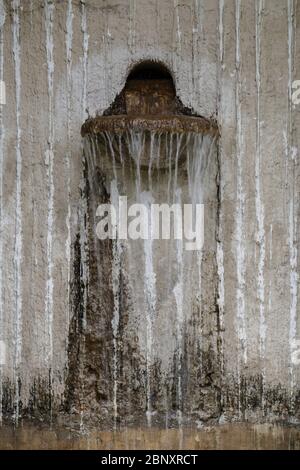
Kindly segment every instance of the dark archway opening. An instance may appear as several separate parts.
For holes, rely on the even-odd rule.
[[[172,76],[170,72],[165,65],[158,62],[150,61],[143,61],[133,67],[127,78],[127,81],[132,80],[168,80],[172,83],[175,88]]]

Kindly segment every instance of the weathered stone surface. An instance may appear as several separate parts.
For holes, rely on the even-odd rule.
[[[0,125],[0,236],[0,339],[6,343],[6,360],[0,371],[3,416],[14,420],[25,414],[43,419],[54,419],[59,412],[70,410],[70,419],[79,419],[89,400],[102,404],[92,412],[99,414],[104,426],[106,410],[111,412],[111,350],[112,334],[109,315],[112,291],[102,292],[105,299],[104,314],[99,315],[97,298],[93,298],[87,318],[90,322],[84,342],[82,331],[82,308],[85,280],[80,278],[83,240],[79,223],[82,219],[81,199],[82,157],[81,127],[87,118],[103,114],[121,91],[132,66],[143,60],[156,60],[165,64],[172,73],[178,98],[194,114],[217,120],[220,133],[218,152],[219,170],[216,178],[217,202],[216,266],[213,259],[206,260],[212,267],[202,274],[216,301],[207,303],[203,314],[205,350],[200,355],[198,313],[194,312],[186,327],[185,345],[193,354],[188,403],[194,400],[194,420],[246,418],[255,420],[299,418],[299,366],[292,362],[295,340],[299,340],[299,187],[300,106],[292,106],[290,93],[292,80],[300,79],[299,45],[300,3],[275,0],[259,8],[260,2],[232,0],[170,1],[145,0],[61,2],[35,0],[16,2],[3,1],[7,15],[1,14],[0,74],[6,85],[7,104],[1,108]],[[127,327],[126,303],[123,316],[124,341],[120,347],[120,392],[121,414],[125,418],[142,406],[139,392],[141,356],[132,327]],[[90,396],[84,396],[84,386],[89,376],[99,384]],[[103,263],[109,263],[111,248],[108,243],[103,250]],[[210,364],[220,360],[220,377],[216,378]],[[96,328],[106,334],[102,341],[94,338]],[[160,403],[158,380],[153,379],[153,387]],[[210,349],[211,331],[214,331],[214,349]],[[106,373],[99,378],[98,362]],[[75,391],[81,382],[83,389],[82,396]],[[220,381],[220,387],[212,390],[211,383]],[[91,265],[91,276],[95,276],[96,265]],[[83,359],[86,346],[89,360]],[[154,376],[160,373],[157,365]],[[130,368],[129,380],[125,372]]]

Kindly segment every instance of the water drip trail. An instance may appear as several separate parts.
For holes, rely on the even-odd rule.
[[[112,267],[112,283],[114,304],[113,311],[113,316],[111,324],[112,325],[113,341],[113,403],[114,423],[114,427],[116,430],[118,415],[118,346],[119,334],[120,312],[120,290],[121,286],[120,282],[121,272],[121,260],[123,248],[116,226],[112,229],[116,231],[116,239],[113,240]],[[111,202],[116,209],[117,215],[119,211],[119,192],[117,186],[117,181],[113,180],[111,183]]]
[[[87,117],[87,76],[88,60],[89,40],[89,36],[87,26],[87,20],[85,0],[81,0],[81,29],[83,37],[83,41],[82,45],[83,51],[82,64],[83,74],[82,72],[83,77],[82,96],[82,112],[83,122]]]
[[[168,163],[168,171],[169,169],[168,178],[168,190],[167,188],[168,194],[168,203],[170,204],[171,198],[171,194],[172,174],[172,163],[173,143],[173,135],[172,131],[169,135],[169,147],[167,144],[167,137],[166,140],[166,155]]]
[[[154,201],[151,192],[144,192],[139,195],[139,200],[147,209],[147,220],[144,220],[145,225],[144,230],[148,232],[148,237],[143,241],[145,265],[144,270],[144,290],[146,298],[146,366],[146,398],[147,402],[146,411],[147,423],[150,428],[152,422],[152,417],[151,388],[151,369],[153,358],[153,323],[156,311],[157,304],[156,283],[156,276],[153,263],[153,227],[151,219],[151,205]]]
[[[178,171],[179,157],[181,149],[182,143],[182,139],[183,135],[177,133],[176,136],[176,143],[175,162],[174,180],[173,191],[173,200],[175,200],[177,195],[176,195],[178,188],[177,189],[178,177]]]
[[[289,165],[290,171],[289,194],[288,238],[289,243],[290,281],[290,304],[289,333],[290,355],[290,382],[291,404],[293,409],[295,404],[296,380],[293,359],[293,355],[297,334],[297,317],[298,295],[298,282],[299,278],[298,267],[298,248],[297,231],[298,221],[296,201],[296,191],[295,187],[297,158],[298,150],[293,145],[293,140],[292,85],[294,67],[293,58],[295,46],[294,44],[296,27],[295,22],[295,7],[294,0],[288,0],[288,114],[286,134],[287,138],[287,160],[286,165]]]
[[[150,156],[148,170],[148,174],[149,188],[151,192],[152,190],[152,171],[154,156],[155,158],[154,151],[155,145],[156,135],[155,133],[151,133],[150,136]]]
[[[82,279],[84,288],[83,299],[83,316],[82,323],[83,329],[85,332],[86,325],[88,298],[89,274],[89,259],[88,236],[90,229],[90,225],[88,207],[87,183],[85,180],[85,175],[82,173],[81,184],[80,231],[80,236],[82,263]],[[87,23],[86,5],[85,0],[81,0],[81,21],[82,43],[82,80],[81,111],[83,122],[87,117],[87,75],[88,61],[89,39]],[[84,171],[89,171],[90,162],[95,160],[90,156],[91,152],[91,143],[89,140],[88,145],[85,139],[82,145],[82,152],[84,164],[85,166]],[[81,363],[81,397],[83,402],[85,396],[83,374],[83,367]],[[83,406],[81,406],[80,413],[80,428],[83,433],[84,430],[84,420]],[[83,350],[83,362],[85,362],[86,347],[85,340],[85,334],[83,334],[83,342],[82,346]]]
[[[108,145],[111,153],[113,164],[113,169],[114,177],[117,183],[118,177],[117,179],[116,161],[115,151],[113,146],[113,142],[112,141],[113,137],[110,132],[105,132],[105,136],[107,140]]]
[[[237,277],[236,306],[236,326],[239,345],[240,350],[237,374],[238,374],[239,412],[240,414],[241,398],[241,369],[247,362],[247,338],[246,325],[245,302],[245,253],[244,230],[245,196],[243,185],[243,150],[242,145],[243,143],[241,103],[241,98],[240,41],[240,0],[235,0],[235,19],[236,41],[235,53],[236,81],[235,106],[236,110],[236,148],[237,170],[237,177],[236,198],[237,202],[236,213],[236,238],[237,242],[236,253],[236,271]]]
[[[266,335],[265,302],[264,270],[265,266],[265,239],[264,216],[264,207],[262,199],[261,182],[261,135],[260,106],[261,84],[260,74],[261,48],[260,40],[261,34],[263,6],[263,0],[259,0],[258,4],[256,4],[256,77],[257,95],[256,112],[257,116],[256,123],[256,147],[255,170],[255,181],[256,185],[255,196],[256,218],[257,222],[256,238],[259,248],[259,255],[257,279],[257,294],[259,305],[259,344],[260,358],[262,362],[263,389],[262,394],[262,407],[264,410],[265,365],[265,347]]]
[[[129,147],[130,154],[134,161],[136,166],[136,171],[135,175],[136,179],[136,190],[137,200],[139,201],[140,196],[141,192],[141,160],[144,150],[145,146],[146,136],[145,132],[136,132],[130,131],[130,139],[128,143]]]
[[[217,246],[217,261],[218,283],[218,299],[219,321],[219,330],[220,344],[219,349],[221,380],[221,406],[223,409],[224,403],[224,388],[223,386],[225,374],[224,347],[224,333],[225,325],[224,321],[225,303],[225,281],[224,258],[224,246],[223,223],[223,192],[222,175],[223,149],[221,144],[218,150],[219,154],[218,160],[220,173],[218,177],[219,190],[218,213]],[[218,93],[218,100],[217,104],[218,110],[218,117],[220,128],[222,128],[223,114],[222,102],[223,98],[222,93],[222,84],[224,79],[223,75],[223,71],[225,67],[224,60],[224,0],[219,0],[218,31],[219,46],[218,55],[219,64],[218,65],[218,77],[217,81]]]
[[[176,325],[177,347],[177,398],[177,419],[179,428],[183,427],[182,426],[183,399],[182,390],[182,369],[183,347],[182,340],[183,342],[183,332],[184,316],[183,312],[184,292],[184,267],[183,244],[182,238],[175,241],[176,247],[177,277],[177,281],[173,290],[176,304]],[[181,206],[182,202],[181,196],[181,189],[177,187],[175,194],[175,202]],[[176,227],[176,231],[182,231],[182,223],[181,225]],[[176,217],[175,223],[179,224],[179,220]]]
[[[53,173],[54,169],[54,130],[53,113],[54,89],[53,85],[54,77],[54,54],[53,29],[55,5],[50,0],[45,0],[44,4],[45,10],[46,47],[47,69],[48,99],[48,147],[45,154],[47,168],[48,186],[48,206],[47,229],[47,274],[45,304],[46,326],[46,333],[47,339],[46,341],[47,349],[45,357],[47,365],[49,369],[50,391],[52,390],[52,371],[53,349],[53,292],[54,288],[53,281],[53,242],[54,220],[54,177]],[[50,412],[52,415],[52,404]]]
[[[126,143],[129,153],[135,164],[135,176],[136,202],[144,205],[147,211],[147,220],[142,219],[142,231],[148,235],[143,241],[144,263],[144,275],[143,286],[145,294],[146,312],[146,416],[148,426],[151,426],[153,412],[152,407],[151,372],[153,360],[153,323],[155,316],[157,305],[156,280],[156,274],[154,268],[154,260],[153,241],[154,229],[151,218],[151,205],[154,201],[152,194],[152,170],[155,157],[155,150],[157,138],[157,133],[150,133],[150,141],[148,173],[148,186],[149,191],[142,191],[142,182],[141,163],[146,150],[146,132],[136,132],[130,131]]]
[[[71,175],[70,161],[72,157],[71,144],[71,114],[72,110],[71,108],[72,86],[72,52],[73,30],[73,9],[72,0],[68,0],[66,26],[66,35],[65,39],[67,60],[67,137],[68,147],[65,159],[66,163],[67,181],[67,197],[68,207],[66,219],[67,235],[65,244],[67,265],[67,290],[68,288],[67,298],[69,303],[70,293],[71,257],[71,228],[70,224],[71,220],[71,204],[70,199],[71,187],[70,173]],[[66,326],[66,342],[67,340],[66,348],[68,348],[68,335],[70,319],[70,311],[68,305],[67,309]]]
[[[183,311],[184,295],[184,265],[183,242],[182,238],[175,240],[177,275],[176,283],[174,287],[173,292],[175,298],[176,310],[176,349],[177,397],[177,421],[180,430],[182,428],[183,406],[182,379],[183,340],[183,335],[184,315]],[[182,134],[176,134],[175,164],[173,188],[173,203],[179,204],[182,215],[182,189],[178,187],[178,167],[179,155],[181,150]],[[182,219],[178,218],[175,218],[174,223],[174,233],[182,233]],[[170,160],[172,159],[172,155],[170,155]]]
[[[193,134],[193,135],[189,137],[189,141],[192,146],[192,156],[190,151],[187,152],[187,164],[188,186],[189,196],[192,206],[193,220],[195,220],[196,208],[197,204],[203,203],[203,188],[205,176],[205,172],[207,167],[207,160],[211,155],[206,156],[207,149],[204,144],[204,137]],[[197,251],[196,255],[197,259],[198,277],[198,290],[196,296],[198,304],[200,318],[199,319],[199,350],[202,351],[203,347],[202,302],[202,267],[203,249]],[[202,375],[202,359],[200,356],[200,372]]]
[[[23,243],[22,240],[22,205],[21,201],[22,181],[22,164],[21,141],[21,126],[20,122],[21,106],[21,74],[20,39],[20,19],[19,15],[20,7],[20,0],[15,0],[12,2],[13,16],[13,23],[12,27],[13,37],[13,53],[15,69],[15,83],[16,105],[16,126],[17,130],[16,145],[16,203],[15,216],[16,220],[15,233],[14,262],[15,290],[15,299],[14,338],[14,371],[15,393],[15,422],[18,423],[19,415],[19,403],[20,399],[19,380],[19,367],[21,362],[22,348],[22,285],[21,268]]]
[[[4,134],[5,130],[3,120],[3,111],[1,103],[0,105],[0,258],[2,261],[3,255],[3,228],[2,224],[3,220],[3,165],[4,156],[3,154],[4,148]],[[5,18],[5,11],[1,11],[2,16],[0,20],[1,21],[0,26],[0,79],[3,83],[4,77],[4,34],[3,29]],[[3,295],[3,265],[1,262],[0,269],[0,341],[4,341],[4,338]],[[3,388],[3,371],[2,369],[3,365],[0,357],[0,426],[2,423],[2,410]]]

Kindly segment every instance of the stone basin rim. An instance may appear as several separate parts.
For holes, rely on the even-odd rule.
[[[98,116],[94,118],[90,118],[82,125],[81,132],[82,137],[89,135],[97,134],[105,132],[112,132],[118,134],[120,134],[126,131],[144,131],[164,133],[190,133],[209,134],[215,136],[219,136],[219,131],[217,125],[206,118],[200,117],[180,115],[164,116],[144,116],[112,115],[110,116]]]

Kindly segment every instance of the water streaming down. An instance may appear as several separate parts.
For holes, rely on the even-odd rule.
[[[70,296],[69,288],[70,284],[70,274],[71,252],[70,248],[71,246],[71,225],[70,227],[71,215],[70,190],[71,183],[70,176],[70,161],[72,156],[71,147],[71,97],[72,69],[72,53],[73,31],[73,7],[72,0],[68,0],[68,5],[66,23],[66,35],[65,40],[67,59],[67,133],[68,147],[65,158],[66,164],[68,209],[66,219],[67,235],[65,244],[66,250],[66,260],[68,268],[68,272],[67,276],[68,282],[68,300]],[[66,327],[69,328],[70,318],[70,313],[67,307],[66,322]]]
[[[148,233],[148,238],[144,240],[144,289],[146,300],[146,326],[147,324],[146,333],[146,381],[147,385],[146,398],[147,396],[146,413],[148,426],[151,426],[152,421],[151,390],[151,383],[150,379],[151,373],[151,367],[153,351],[152,352],[153,344],[153,323],[156,312],[157,297],[156,292],[156,274],[153,265],[153,228],[151,218],[151,205],[154,201],[151,192],[144,192],[140,194],[140,201],[145,207],[147,211],[147,218],[144,222],[146,226],[144,228],[145,233]]]
[[[181,228],[177,218],[170,217],[170,240],[163,232],[165,227],[160,227],[160,236],[157,240],[157,221],[151,215],[151,205],[156,204],[171,204],[171,213],[176,202],[183,211],[184,204],[193,204],[192,214],[195,218],[195,205],[207,201],[207,257],[214,256],[214,241],[216,200],[209,195],[215,183],[216,164],[215,137],[208,134],[127,130],[121,133],[106,131],[84,137],[84,145],[89,188],[88,213],[91,229],[89,236],[89,267],[85,272],[91,276],[86,282],[89,287],[87,310],[92,309],[95,316],[106,316],[106,335],[111,335],[111,350],[105,350],[109,363],[104,364],[99,356],[99,376],[107,376],[106,382],[111,389],[108,402],[100,405],[101,411],[105,407],[112,416],[115,428],[125,415],[124,408],[131,407],[134,416],[145,414],[146,424],[151,426],[160,421],[163,414],[180,427],[183,423],[185,414],[189,414],[195,397],[192,389],[195,371],[199,366],[199,355],[189,352],[189,329],[197,337],[200,331],[198,320],[203,316],[197,299],[204,297],[208,304],[214,291],[201,293],[202,283],[198,252],[186,250],[186,240],[174,239],[174,233]],[[98,240],[95,233],[99,219],[96,215],[99,203],[111,203],[117,208],[116,240]],[[136,226],[137,239],[124,239],[124,233],[118,233],[119,196],[127,196],[128,225],[142,214],[133,210],[133,204],[143,204],[145,215]],[[205,332],[206,344],[197,338],[197,347],[206,351],[210,348],[207,331],[211,331],[211,318],[206,318]],[[211,287],[211,279],[205,281],[205,291]],[[87,330],[89,330],[89,311],[87,317]],[[125,358],[125,351],[129,351],[129,356]]]
[[[3,208],[3,165],[4,161],[3,157],[4,139],[4,130],[2,103],[0,103],[0,235],[0,257],[2,260],[3,250],[3,217],[4,213]],[[4,75],[4,48],[3,27],[5,19],[5,11],[3,6],[0,2],[0,80],[3,81]],[[0,271],[0,340],[3,341],[4,333],[3,334],[4,326],[3,291],[3,265],[1,262]],[[3,386],[3,381],[2,374],[3,360],[1,357],[0,364],[0,424],[2,424],[2,408]]]
[[[19,16],[20,2],[17,0],[12,3],[13,9],[13,50],[15,70],[15,84],[16,106],[16,127],[17,131],[16,156],[16,182],[15,235],[14,257],[15,297],[15,312],[14,327],[15,331],[14,338],[14,366],[15,404],[15,420],[18,424],[19,414],[19,403],[20,399],[19,380],[22,349],[22,306],[21,263],[23,246],[22,233],[22,215],[21,198],[22,182],[21,178],[22,168],[21,133],[20,117],[21,109],[21,79],[20,46],[20,18]]]
[[[264,410],[265,403],[264,391],[265,385],[265,354],[266,332],[267,331],[265,313],[265,281],[264,277],[265,263],[265,239],[264,216],[264,206],[262,201],[261,178],[261,113],[260,106],[261,84],[261,54],[260,33],[261,29],[263,4],[261,0],[257,5],[256,12],[256,78],[257,94],[256,111],[257,115],[256,126],[256,147],[255,170],[255,200],[257,227],[256,234],[256,239],[259,247],[259,251],[257,273],[257,296],[259,303],[259,346],[262,371],[262,407]]]
[[[89,261],[88,256],[88,241],[89,223],[87,207],[87,189],[84,175],[82,175],[81,182],[81,192],[80,215],[80,250],[82,259],[81,268],[81,281],[84,286],[83,290],[82,315],[82,325],[84,330],[86,326],[87,297],[88,295],[88,286],[87,282],[89,277],[88,270]],[[83,54],[82,57],[82,85],[81,105],[82,119],[87,118],[87,74],[88,62],[89,36],[87,26],[87,15],[85,1],[81,1],[81,21],[82,43]],[[81,361],[81,378],[82,376],[82,366],[85,362],[85,342],[83,338],[82,351],[83,361]],[[81,416],[80,421],[80,429],[84,431],[83,414],[83,406],[80,406],[80,412]],[[80,393],[81,400],[82,402],[85,396],[84,387],[84,380],[81,379],[82,387]],[[82,154],[83,152],[83,144],[82,146]]]
[[[235,48],[236,80],[235,105],[236,111],[236,124],[237,128],[236,135],[236,158],[237,172],[236,195],[237,204],[236,209],[236,272],[237,280],[236,303],[236,329],[239,346],[239,359],[237,362],[238,388],[238,399],[239,413],[241,417],[241,389],[242,375],[241,370],[247,363],[248,356],[247,353],[247,331],[246,326],[245,303],[245,243],[244,239],[245,223],[244,219],[245,209],[245,194],[243,184],[243,166],[244,148],[242,134],[241,92],[240,45],[240,32],[241,4],[240,0],[235,0],[235,20],[236,42]]]
[[[48,203],[47,226],[47,276],[45,302],[46,329],[45,334],[45,346],[46,344],[45,359],[46,363],[50,371],[52,371],[53,347],[53,291],[54,287],[53,282],[53,242],[54,208],[54,177],[53,173],[54,167],[54,133],[53,110],[53,91],[54,69],[54,56],[53,27],[54,14],[55,10],[55,5],[45,0],[45,14],[46,46],[47,68],[48,104],[49,117],[48,120],[48,135],[47,148],[45,152],[45,159],[47,167],[48,189]],[[50,389],[52,385],[52,379],[50,376]]]
[[[118,343],[120,316],[120,301],[119,299],[121,286],[120,285],[121,255],[122,257],[122,243],[118,235],[114,241],[113,239],[112,258],[112,277],[113,299],[113,316],[111,321],[113,337],[113,399],[114,421],[114,426],[116,428],[118,412],[117,396],[118,386],[117,382],[118,380]],[[118,213],[119,209],[119,194],[116,180],[111,181],[111,201]],[[111,230],[117,230],[116,225]]]
[[[288,228],[290,275],[290,311],[289,328],[290,360],[290,381],[291,403],[293,409],[296,383],[294,364],[292,357],[297,335],[297,320],[298,298],[298,283],[299,275],[297,267],[298,251],[297,228],[298,222],[297,205],[295,199],[295,178],[298,152],[297,147],[293,147],[293,127],[292,113],[293,109],[292,100],[292,83],[294,54],[294,38],[296,34],[295,7],[293,0],[288,0],[288,114],[286,134],[286,171],[290,166],[290,171],[292,176],[289,183],[285,182],[289,188],[289,203]]]
[[[224,365],[224,353],[223,349],[224,345],[224,336],[225,324],[224,320],[225,302],[224,249],[223,224],[223,210],[222,212],[224,188],[222,184],[219,184],[219,206],[218,217],[219,221],[218,226],[217,241],[217,252],[216,256],[218,277],[218,307],[219,313],[220,333],[221,367],[222,384],[223,384],[225,374]],[[219,47],[219,51],[218,55],[219,61],[218,86],[218,117],[220,128],[222,127],[223,121],[223,107],[222,92],[223,72],[225,67],[224,62],[224,0],[219,0],[219,20],[218,25]],[[219,161],[221,162],[224,157],[224,153],[221,144],[219,147]],[[224,400],[224,388],[221,384],[221,405],[223,408]],[[221,182],[221,177],[219,173],[219,182]]]

